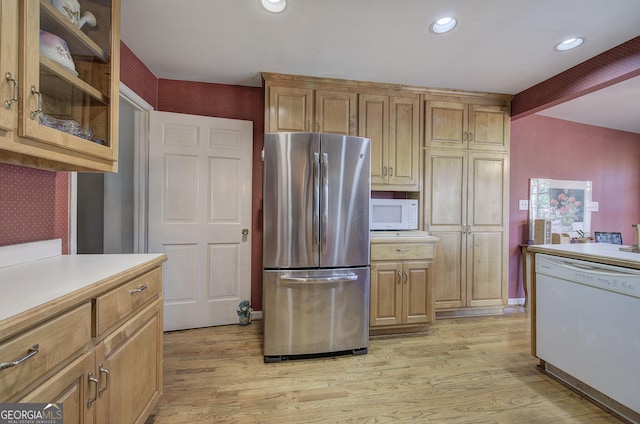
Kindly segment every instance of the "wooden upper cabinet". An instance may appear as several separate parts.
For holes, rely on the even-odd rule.
[[[266,110],[267,116],[265,120],[268,124],[264,132],[320,132],[350,135],[355,135],[356,131],[357,107],[357,95],[353,93],[323,89],[315,89],[287,86],[267,85]]]
[[[349,135],[355,135],[357,115],[357,97],[355,93],[324,90],[315,90],[315,131],[319,132]]]
[[[394,186],[402,186],[406,190],[420,190],[420,128],[419,97],[407,97],[391,96],[390,100],[389,137],[389,175],[388,184]]]
[[[509,140],[510,110],[508,101],[497,99],[473,99],[449,97],[443,100],[436,98],[426,100],[425,116],[425,147],[464,149],[507,152],[509,148]]]
[[[387,183],[388,171],[388,142],[389,120],[389,100],[388,96],[369,94],[360,94],[358,111],[359,113],[358,128],[358,136],[365,137],[371,139],[371,183],[373,188]]]
[[[16,2],[2,0],[2,24],[1,59],[3,68],[14,59],[5,59],[5,55],[17,59],[19,71],[12,72],[7,65],[3,70],[2,91],[6,101],[17,86],[18,90],[18,101],[11,104],[11,136],[0,138],[0,161],[54,170],[116,172],[118,155],[119,55],[120,40],[119,35],[120,0],[81,0],[81,12],[90,12],[95,16],[97,25],[93,27],[87,24],[80,28],[47,0],[27,0]],[[54,47],[45,47],[56,43],[67,46],[72,60],[61,60]],[[14,37],[15,27],[19,29],[18,37]],[[7,79],[7,71],[13,76]]]
[[[503,105],[479,105],[473,104],[469,106],[469,144],[471,149],[480,150],[508,151],[510,138],[510,111],[509,106]]]
[[[373,190],[389,190],[418,191],[420,187],[420,123],[419,96],[391,96],[365,93],[359,95],[358,122],[358,136],[371,138],[371,181]]]
[[[294,87],[287,87],[273,86],[269,88],[267,109],[269,115],[268,124],[268,132],[304,132],[311,131],[310,127],[311,123],[313,107],[313,90]]]

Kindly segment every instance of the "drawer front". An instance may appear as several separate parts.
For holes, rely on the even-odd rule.
[[[159,297],[162,289],[162,268],[156,268],[148,273],[125,284],[95,299],[95,315],[96,319],[95,328],[95,336],[101,335],[115,324],[140,310],[151,301]]]
[[[434,245],[430,243],[395,243],[391,244],[371,244],[371,260],[393,260],[416,259],[432,259],[434,254]]]
[[[38,344],[37,353],[15,366],[0,370],[0,402],[11,400],[31,384],[64,362],[74,354],[87,346],[91,341],[91,304],[88,302],[47,322],[25,332],[0,346],[0,362],[4,363],[17,361],[29,354],[29,348]]]

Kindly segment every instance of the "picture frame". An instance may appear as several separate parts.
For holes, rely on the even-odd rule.
[[[572,237],[579,237],[578,231],[590,234],[591,222],[592,181],[559,180],[539,178],[530,178],[529,220],[530,234],[529,239],[534,240],[534,223],[536,219],[543,219],[551,221],[551,233],[565,233]]]

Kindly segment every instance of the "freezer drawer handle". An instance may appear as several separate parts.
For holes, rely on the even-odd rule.
[[[358,280],[358,276],[354,274],[348,274],[350,275],[315,278],[295,277],[282,277],[280,281],[286,282],[292,284],[308,284],[312,282],[315,283],[338,283],[349,282]]]
[[[18,365],[35,355],[39,352],[39,346],[40,345],[36,344],[34,345],[28,349],[28,353],[24,356],[16,361],[0,363],[0,370],[4,370],[4,369],[13,367]]]

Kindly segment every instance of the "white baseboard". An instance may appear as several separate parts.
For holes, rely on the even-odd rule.
[[[508,305],[513,306],[520,305],[520,306],[524,305],[525,301],[525,298],[509,298],[508,301]]]

